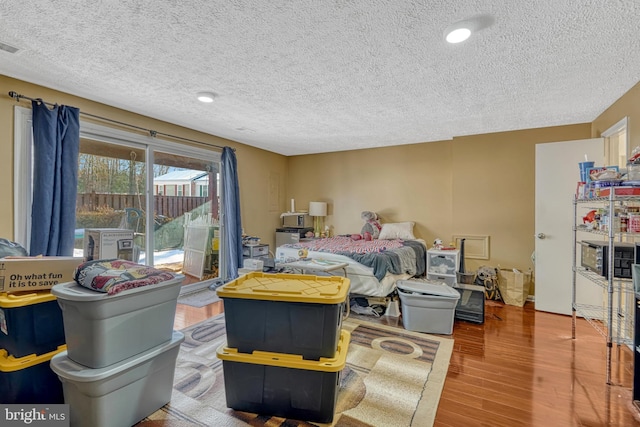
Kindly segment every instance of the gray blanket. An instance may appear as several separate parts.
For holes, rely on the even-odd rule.
[[[339,252],[340,255],[346,256],[360,263],[373,269],[374,276],[380,281],[384,278],[387,273],[398,274],[406,273],[415,276],[421,276],[425,274],[426,270],[426,249],[424,245],[417,241],[408,240],[403,242],[403,247],[396,249],[385,250],[381,252],[361,253]],[[415,268],[412,262],[415,258]]]

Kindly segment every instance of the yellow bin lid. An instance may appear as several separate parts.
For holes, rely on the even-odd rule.
[[[297,274],[271,274],[259,272],[254,272],[242,276],[218,288],[216,293],[223,298],[234,298],[277,301],[334,304],[342,303],[346,300],[350,283],[349,279],[341,276],[320,276]]]
[[[302,355],[297,355],[291,354],[260,351],[253,351],[251,354],[247,353],[239,353],[236,348],[228,348],[224,344],[217,349],[217,357],[224,361],[265,365],[279,367],[328,372],[337,372],[341,370],[345,367],[348,348],[350,340],[350,332],[342,328],[335,357],[331,358],[326,358],[322,357],[317,360],[305,360]]]
[[[8,354],[7,350],[3,349],[0,349],[0,372],[4,372],[7,373],[22,370],[37,365],[44,362],[49,362],[52,358],[52,357],[61,352],[67,350],[66,344],[63,344],[53,351],[39,355],[33,354],[18,358]]]
[[[41,290],[43,291],[24,292],[8,294],[9,293],[0,293],[0,308],[14,308],[56,300],[56,296],[52,294],[50,290]]]

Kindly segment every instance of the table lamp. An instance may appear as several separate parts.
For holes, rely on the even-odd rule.
[[[314,217],[314,229],[315,237],[319,237],[322,230],[323,224],[323,219],[327,214],[327,202],[309,202],[309,215]]]

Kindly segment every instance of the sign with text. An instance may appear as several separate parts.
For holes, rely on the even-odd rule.
[[[8,257],[0,259],[0,292],[10,293],[51,289],[55,284],[73,281],[73,275],[76,268],[83,262],[83,258],[79,257]]]
[[[0,425],[4,427],[30,426],[37,427],[69,427],[70,423],[69,404],[7,404],[9,405],[0,404]]]

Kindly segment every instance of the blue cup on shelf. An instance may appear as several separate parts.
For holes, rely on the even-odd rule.
[[[579,163],[580,173],[580,181],[582,182],[586,182],[588,177],[588,173],[589,169],[594,167],[594,162],[592,161],[584,161],[586,162],[581,162]]]

